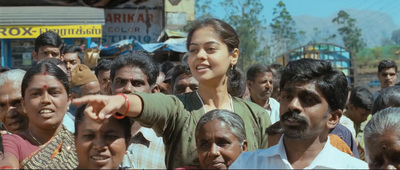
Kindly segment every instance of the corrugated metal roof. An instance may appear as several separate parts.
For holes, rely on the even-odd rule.
[[[22,6],[17,7],[0,7],[0,25],[90,25],[98,24],[105,25],[104,13],[104,9],[87,7],[79,7],[75,6],[71,7],[49,6],[43,6],[39,7],[35,6]]]

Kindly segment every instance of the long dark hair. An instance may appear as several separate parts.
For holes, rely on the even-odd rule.
[[[209,19],[201,20],[197,21],[192,24],[187,37],[186,46],[189,52],[189,48],[191,40],[195,31],[202,28],[207,27],[211,27],[223,42],[227,45],[229,53],[233,53],[236,47],[238,50],[240,42],[239,37],[233,27],[227,23],[221,20],[213,18],[207,18]],[[231,65],[230,69],[227,71],[228,79],[228,91],[230,95],[237,97],[242,97],[245,91],[245,78],[243,72],[234,65]]]

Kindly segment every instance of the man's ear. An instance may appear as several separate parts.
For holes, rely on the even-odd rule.
[[[63,61],[64,61],[64,54],[60,54],[60,60]]]
[[[32,54],[33,60],[36,62],[38,62],[38,56],[36,51],[33,51]]]
[[[330,112],[327,123],[327,127],[330,129],[331,129],[335,128],[338,123],[339,125],[340,119],[340,118],[342,115],[342,110],[340,109],[333,111]]]
[[[70,107],[73,97],[72,99],[72,94],[73,94],[77,95],[75,93],[71,93],[68,97],[67,106],[68,110],[67,108],[67,112],[69,109],[69,105]],[[76,97],[77,98],[80,96]]]
[[[252,81],[248,80],[247,81],[247,88],[249,88],[249,91],[252,87]]]
[[[108,94],[109,95],[113,95],[111,87],[111,83],[109,80],[107,84],[106,83],[106,88],[105,88]]]
[[[155,84],[151,91],[151,93],[156,93],[160,92],[160,88],[159,85],[156,84],[156,86]]]

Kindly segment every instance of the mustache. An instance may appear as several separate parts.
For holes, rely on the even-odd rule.
[[[290,111],[290,110],[284,113],[284,114],[280,116],[280,120],[283,121],[290,119],[292,120],[290,121],[294,121],[304,125],[307,125],[308,123],[307,119],[301,116],[300,117],[300,112],[295,110],[296,111]]]
[[[268,89],[261,92],[264,93],[269,93],[267,92],[272,93],[273,90],[272,89]]]

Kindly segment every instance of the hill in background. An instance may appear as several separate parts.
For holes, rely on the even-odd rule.
[[[369,10],[349,9],[344,9],[350,16],[352,18],[356,19],[357,27],[362,30],[362,35],[368,47],[371,48],[377,46],[381,46],[382,40],[386,39],[390,39],[393,31],[400,28],[398,27],[390,16],[384,13]],[[306,15],[298,16],[291,16],[296,23],[296,30],[299,31],[301,30],[306,32],[305,37],[301,40],[301,44],[305,45],[314,40],[319,43],[327,42],[322,39],[327,38],[330,34],[335,34],[338,36],[333,40],[331,40],[326,43],[333,43],[342,46],[344,46],[343,42],[337,31],[338,27],[336,24],[332,23],[332,19],[336,17],[338,13],[334,13],[329,17],[319,17]],[[316,35],[314,29],[317,27],[321,34]],[[267,29],[268,38],[271,37],[271,30]],[[272,19],[268,19],[269,23]]]

